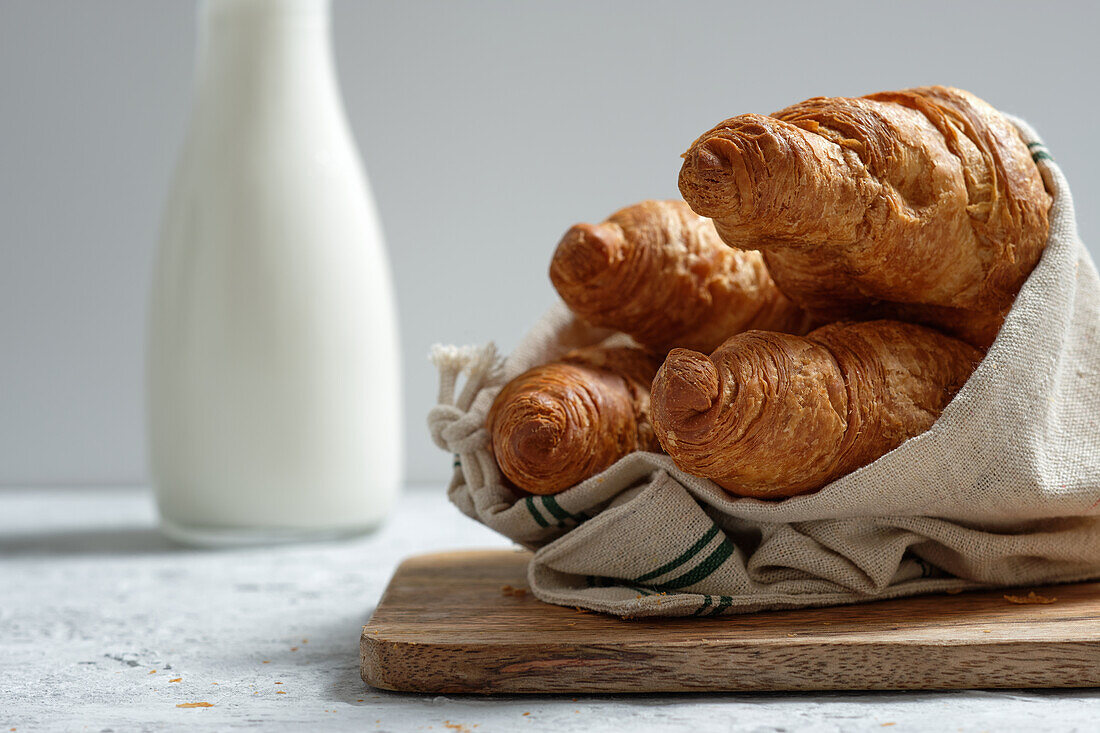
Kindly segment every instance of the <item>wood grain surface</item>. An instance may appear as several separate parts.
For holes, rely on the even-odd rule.
[[[694,691],[988,688],[1100,686],[1100,583],[1092,583],[921,597],[823,609],[773,612],[712,618],[625,620],[541,603],[528,592],[510,592],[504,588],[526,589],[527,552],[494,550],[441,553],[410,558],[399,566],[361,638],[361,676],[369,685],[390,690],[441,693],[556,693]],[[1014,604],[1004,595],[1025,596],[1031,591],[1056,601],[1045,604]]]

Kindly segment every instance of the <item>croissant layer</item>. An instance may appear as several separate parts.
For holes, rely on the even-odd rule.
[[[561,297],[573,311],[592,324],[621,330],[652,350],[666,352],[675,346],[711,351],[730,335],[752,328],[805,333],[810,325],[806,314],[777,289],[760,253],[731,248],[722,243],[711,221],[696,214],[683,201],[644,201],[617,211],[601,224],[578,224],[568,230],[557,247],[550,268],[550,278]]]
[[[1015,127],[993,107],[965,91],[943,87],[924,87],[857,98],[814,98],[767,116],[748,114],[728,119],[697,139],[685,155],[678,184],[685,199],[695,211],[714,220],[718,233],[730,246],[762,250],[777,285],[793,300],[822,319],[876,316],[908,318],[935,325],[976,342],[989,339],[1045,247],[1051,200],[1028,150]]]
[[[711,479],[735,495],[779,498],[812,491],[872,461],[930,427],[982,358],[980,351],[962,342],[920,325],[891,321],[829,324],[803,337],[772,332],[753,331],[733,336],[710,356],[684,349],[673,349],[659,370],[653,385],[653,426],[663,448],[684,471]]]
[[[513,379],[501,390],[490,409],[487,426],[491,436],[493,453],[503,474],[518,487],[534,494],[555,494],[605,469],[620,458],[636,450],[660,450],[650,422],[650,386],[660,360],[641,349],[591,347],[570,352],[562,360],[534,368]]]

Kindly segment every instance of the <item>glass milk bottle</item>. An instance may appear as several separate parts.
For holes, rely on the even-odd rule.
[[[371,194],[345,116],[334,69],[328,0],[204,0],[200,7],[199,43],[192,118],[165,210],[151,296],[147,362],[147,390],[150,467],[164,532],[180,540],[201,544],[257,543],[325,538],[366,532],[380,523],[394,503],[401,480],[402,438],[399,357],[393,293],[385,249]]]

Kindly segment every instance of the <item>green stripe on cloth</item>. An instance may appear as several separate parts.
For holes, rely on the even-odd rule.
[[[564,528],[564,520],[572,520],[579,524],[587,519],[587,516],[581,516],[570,513],[560,506],[554,497],[550,495],[545,495],[540,498],[544,507],[555,519],[559,520],[559,527]]]
[[[668,582],[657,584],[663,590],[669,590],[683,588],[697,583],[703,580],[713,573],[721,564],[733,554],[734,547],[727,539],[723,538],[722,542],[701,562],[690,571]]]
[[[712,525],[711,529],[706,532],[703,536],[681,555],[667,563],[656,569],[639,577],[635,578],[635,582],[644,582],[660,576],[675,569],[684,564],[696,556],[720,531],[717,525]]]
[[[1036,141],[1034,142],[1028,143],[1027,147],[1032,153],[1032,160],[1037,163],[1041,160],[1054,160],[1043,143]]]
[[[720,596],[718,604],[715,606],[714,610],[704,615],[708,616],[715,616],[721,613],[732,604],[732,597],[728,596]]]
[[[698,616],[702,615],[705,610],[711,605],[711,596],[707,594],[704,598],[703,604],[691,615]]]
[[[542,527],[545,528],[549,527],[549,524],[538,511],[534,504],[533,497],[527,496],[525,501],[528,510],[537,523]]]

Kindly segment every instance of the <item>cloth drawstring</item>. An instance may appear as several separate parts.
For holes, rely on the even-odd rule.
[[[484,415],[468,412],[476,397],[482,390],[498,383],[503,375],[495,344],[491,342],[483,346],[454,346],[436,345],[431,348],[430,359],[440,372],[440,384],[437,405],[429,411],[428,425],[433,441],[441,448],[458,455],[470,453],[488,447],[489,436],[484,424]],[[455,393],[459,376],[466,373],[465,385],[457,397]]]

